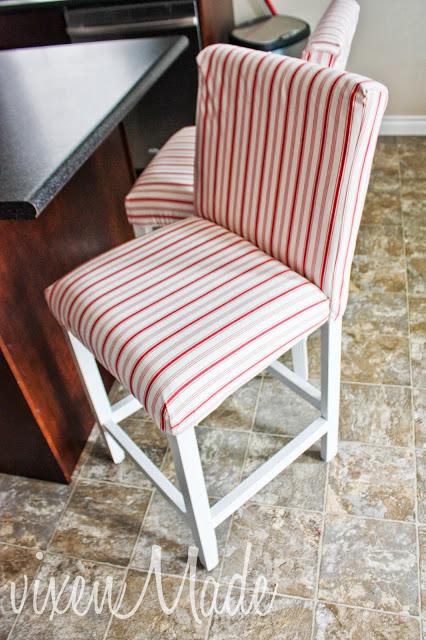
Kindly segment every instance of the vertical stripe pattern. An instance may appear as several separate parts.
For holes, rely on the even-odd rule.
[[[333,0],[330,4],[310,37],[302,54],[303,59],[320,65],[343,70],[346,66],[350,51],[351,45],[357,25],[360,7],[356,0]]]
[[[343,313],[346,305],[350,268],[380,123],[387,101],[387,91],[385,87],[364,77],[324,68],[303,61],[226,45],[214,45],[199,53],[199,89],[197,121],[195,204],[198,215],[229,229],[248,240],[315,284],[330,298],[333,318]]]
[[[154,226],[168,224],[195,214],[194,197],[195,127],[185,127],[172,136],[153,159],[132,188],[125,200],[126,213],[131,224],[143,226]],[[358,20],[359,6],[355,0],[333,0],[311,36],[301,58],[323,66],[344,69],[346,64]],[[217,178],[217,171],[215,171],[215,181]]]

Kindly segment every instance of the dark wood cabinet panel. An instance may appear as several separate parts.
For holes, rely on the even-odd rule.
[[[203,44],[204,47],[217,42],[228,42],[228,36],[234,25],[234,17],[232,0],[197,0]]]
[[[0,13],[0,49],[5,49],[62,44],[68,43],[69,39],[66,32],[64,15],[62,6],[42,8],[43,7],[3,10]]]
[[[44,298],[44,288],[84,261],[131,238],[133,234],[124,212],[124,197],[133,181],[121,130],[116,129],[83,166],[36,220],[0,220],[0,338],[2,383],[0,387],[0,440],[2,444],[0,471],[55,480],[69,481],[94,421],[61,328],[51,315]]]

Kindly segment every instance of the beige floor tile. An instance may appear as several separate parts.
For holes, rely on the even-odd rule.
[[[418,149],[421,150],[426,150],[426,138],[422,136],[397,136],[396,141],[398,151],[401,156],[405,153],[410,153]],[[383,137],[380,138],[383,140]]]
[[[343,321],[343,331],[347,328],[355,327],[359,330],[366,333],[383,333],[403,336],[407,336],[408,332],[408,314],[406,293],[393,293],[361,292],[363,293],[352,292],[349,298],[348,304]]]
[[[312,597],[315,591],[318,547],[321,534],[321,514],[286,509],[278,507],[271,507],[249,503],[238,510],[234,515],[229,539],[225,552],[225,559],[222,570],[222,581],[229,582],[234,574],[242,572],[248,543],[252,544],[247,575],[247,587],[252,587],[259,575],[264,575],[271,590],[277,585],[279,594]]]
[[[401,181],[404,182],[408,180],[417,180],[426,179],[426,150],[418,147],[410,151],[406,150],[400,154],[400,165]]]
[[[136,486],[140,488],[151,489],[153,485],[128,455],[121,464],[113,464],[100,434],[93,444],[90,452],[81,469],[80,478],[99,480]],[[128,418],[121,425],[125,431],[152,461],[156,466],[161,467],[167,448],[167,438],[149,418],[141,419]]]
[[[39,590],[40,596],[36,599],[40,608],[45,599],[49,580],[54,579],[57,595],[63,586],[64,588],[58,602],[58,609],[65,608],[69,602],[74,580],[85,581],[77,609],[80,613],[89,607],[84,616],[80,616],[70,610],[63,614],[55,614],[52,610],[51,600],[48,601],[45,611],[41,614],[34,612],[32,600],[28,600],[9,640],[85,640],[102,640],[106,631],[110,615],[107,604],[101,613],[96,613],[93,604],[89,608],[90,598],[95,582],[99,583],[100,602],[109,577],[112,584],[112,602],[115,603],[119,593],[125,573],[123,569],[106,565],[68,558],[64,558],[55,554],[47,554],[46,558],[37,575],[40,586]],[[76,591],[80,596],[80,589]]]
[[[340,421],[339,435],[341,440],[356,441],[379,445],[402,446],[413,446],[411,392],[408,387],[404,387],[364,384],[356,384],[342,383],[341,388]]]
[[[419,224],[417,220],[408,220],[405,221],[404,228],[404,236],[406,256],[409,258],[417,256],[421,257],[426,254],[426,222],[422,225]]]
[[[271,608],[265,617],[252,613],[246,615],[240,614],[232,616],[224,614],[214,616],[209,636],[209,640],[250,640],[310,640],[312,624],[312,602],[292,598],[276,597]],[[240,595],[232,597],[231,606],[237,607]],[[259,609],[265,610],[270,601],[266,600]],[[250,595],[246,594],[246,599],[248,608],[250,601]]]
[[[426,387],[426,360],[425,356],[426,352],[426,337],[421,337],[413,336],[410,340],[410,345],[411,361],[413,385],[417,387]]]
[[[410,386],[411,380],[408,336],[383,333],[379,330],[369,333],[364,333],[358,326],[354,327],[344,324],[342,340],[342,349],[341,376],[343,382],[380,384],[385,385],[393,385]],[[315,380],[320,377],[320,334],[317,330],[308,340],[309,364],[310,377]],[[422,363],[421,355],[419,354],[419,368]],[[413,336],[410,340],[413,344]],[[423,386],[419,382],[417,386]]]
[[[349,382],[367,382],[372,383],[402,385],[407,386],[411,384],[409,357],[409,346],[407,337],[377,333],[369,334],[363,334],[358,328],[349,330],[347,326],[342,339],[342,380]]]
[[[410,173],[405,173],[401,178],[401,194],[402,198],[415,199],[424,199],[426,196],[426,178],[423,176],[410,176]]]
[[[355,251],[356,255],[364,255],[377,257],[400,258],[403,254],[403,245],[402,226],[398,225],[384,225],[382,224],[370,225],[365,224],[360,227],[360,230]]]
[[[413,399],[414,421],[415,427],[416,447],[422,448],[426,448],[426,389],[413,389]]]
[[[209,497],[220,498],[225,495],[239,483],[249,436],[247,432],[230,431],[223,429],[215,429],[208,427],[197,427],[196,433],[207,490]],[[168,451],[163,468],[163,472],[172,482],[176,483],[175,469],[171,455]]]
[[[426,336],[426,296],[424,297],[409,297],[409,308],[410,330],[412,337],[425,338]]]
[[[51,550],[94,561],[109,562],[113,564],[126,565],[130,558],[148,503],[151,492],[123,486],[79,480],[70,502],[55,533],[51,546]]]
[[[412,369],[413,385],[421,387],[426,385],[426,296],[420,297],[410,297],[409,302],[410,332],[411,363]]]
[[[319,412],[277,380],[269,376],[264,379],[253,427],[253,431],[256,431],[278,435],[295,436],[319,416]]]
[[[417,481],[418,503],[418,517],[419,521],[426,524],[426,450],[417,450],[416,454],[417,462]]]
[[[169,574],[175,574],[179,576],[183,576],[188,559],[188,547],[195,544],[189,527],[183,518],[170,503],[156,491],[147,512],[135,549],[131,564],[132,568],[143,571],[148,571],[150,563],[153,545],[159,545],[161,549],[161,562],[162,572]],[[219,554],[223,553],[229,530],[230,521],[225,521],[216,530]],[[198,562],[197,578],[204,579],[209,573]],[[220,568],[219,566],[209,574],[218,576]]]
[[[0,474],[0,542],[7,542],[19,545],[45,548],[55,528],[57,521],[65,506],[70,494],[70,487],[53,483],[19,477],[15,476]]]
[[[403,216],[403,220],[406,227],[407,223],[416,224],[420,226],[426,226],[426,198],[422,198],[414,197],[416,198],[401,197],[401,208]]]
[[[408,337],[384,334],[378,332],[365,334],[359,329],[346,326],[342,338],[342,352],[341,375],[343,382],[352,382],[409,386],[411,382],[409,352],[409,342]],[[311,377],[317,378],[320,374],[320,341],[318,332],[308,339]]]
[[[353,608],[333,604],[319,603],[316,609],[316,621],[313,639],[315,640],[418,640],[420,633],[420,627],[418,619],[405,615],[396,615]]]
[[[224,428],[236,430],[250,430],[252,425],[256,404],[261,382],[261,378],[255,378],[238,390],[223,402],[218,409],[209,415],[206,419],[202,421],[201,426],[206,426],[216,428]]]
[[[405,293],[406,289],[406,276],[405,261],[403,257],[397,258],[382,258],[375,256],[358,255],[354,257],[351,273],[350,288],[351,292],[377,293],[381,294],[386,292]]]
[[[321,460],[318,451],[309,450],[295,461],[277,477],[251,499],[255,502],[263,505],[267,504],[313,510],[322,512],[323,506],[326,472],[326,464]],[[265,434],[253,433],[249,445],[243,476],[246,477],[289,442],[289,439]]]
[[[30,585],[39,567],[40,561],[36,556],[36,551],[23,548],[15,547],[0,543],[0,640],[6,640],[10,632],[17,615],[13,609],[19,607],[25,594],[25,575],[28,581],[28,586]],[[15,587],[15,599],[13,603],[11,596],[11,582]]]
[[[375,193],[386,193],[399,194],[400,184],[399,170],[394,158],[388,158],[387,160],[382,156],[380,159],[376,156],[376,163],[372,170],[369,185],[369,191]]]
[[[422,255],[411,256],[407,260],[408,291],[410,295],[418,295],[422,296],[426,295],[426,253]]]
[[[319,599],[328,601],[400,613],[408,613],[418,616],[418,582],[415,526],[407,523],[357,518],[344,515],[327,515],[323,542],[319,589]]]
[[[422,612],[424,616],[426,613],[426,527],[422,527],[420,526],[418,531],[419,541],[419,550],[420,572],[420,582],[421,600]]]
[[[107,635],[107,640],[160,640],[204,640],[210,622],[209,618],[200,617],[201,623],[197,623],[193,615],[191,605],[189,583],[185,583],[176,610],[169,615],[163,612],[160,605],[158,592],[155,585],[155,580],[150,580],[148,588],[139,606],[137,605],[143,589],[147,574],[130,570],[127,576],[126,583],[127,588],[120,612],[126,614],[135,608],[136,612],[129,619],[121,620],[116,617],[112,620],[111,626]],[[181,580],[170,577],[161,577],[161,588],[166,605],[171,608],[178,595]],[[200,594],[200,584],[195,586],[195,604],[198,616],[200,612],[199,602]]]
[[[400,225],[402,222],[402,216],[400,202],[399,192],[380,192],[368,191],[362,215],[361,224],[383,224]]]
[[[376,166],[383,166],[383,163],[388,157],[392,166],[398,166],[398,139],[394,136],[379,136],[377,143],[375,155],[373,163]]]
[[[353,515],[396,520],[413,521],[415,517],[415,484],[414,453],[408,449],[388,448],[356,443],[340,442],[338,454],[331,462],[327,492],[326,508],[329,513],[345,513]]]

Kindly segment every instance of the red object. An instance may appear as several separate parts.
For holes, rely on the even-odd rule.
[[[264,1],[272,15],[277,15],[278,13],[272,1],[270,0],[264,0]]]

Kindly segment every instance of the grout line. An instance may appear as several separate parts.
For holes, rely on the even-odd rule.
[[[134,557],[136,548],[149,510],[151,506],[155,492],[155,489],[152,489],[145,512],[140,525],[138,533],[135,539],[135,542],[126,567],[125,567],[123,579],[119,590],[117,596],[114,606],[118,603],[124,588],[126,588],[126,583],[131,564]],[[107,624],[105,632],[103,636],[103,640],[107,639],[113,619],[113,614],[111,613]],[[163,465],[166,455],[167,451],[164,455],[162,463]]]
[[[65,513],[69,506],[72,498],[75,492],[77,486],[77,482],[78,475],[74,482],[73,478],[70,493],[66,502],[59,516],[58,520],[48,541],[46,547],[46,552],[47,552],[60,525]]]
[[[245,466],[252,437],[253,429],[261,396],[264,382],[264,376],[262,375],[260,379],[259,387],[256,399],[249,430],[246,447],[239,477],[239,483],[241,481]],[[227,535],[223,545],[223,552],[217,579],[219,583],[221,582],[223,569],[225,561],[225,553],[230,537],[234,519],[235,512],[231,514]],[[208,640],[214,616],[214,613],[210,618],[205,635],[204,640]],[[240,429],[238,433],[242,433]]]
[[[41,560],[33,579],[29,586],[28,593],[30,593],[32,587],[39,573],[40,569],[44,562],[45,556],[49,552],[49,548],[65,512],[69,505],[77,484],[77,479],[81,473],[82,465],[81,465],[75,478],[73,476],[71,483],[71,488],[70,493],[59,516],[59,517],[50,537],[47,542],[46,548],[42,550],[37,547],[31,547],[42,551],[43,555],[43,559]],[[11,639],[15,628],[17,625],[24,611],[25,607],[24,606],[20,613],[18,613],[7,636],[7,640]],[[13,546],[20,547],[20,545],[10,545]]]
[[[41,560],[33,579],[29,587],[28,592],[29,594],[35,581],[39,573],[41,567],[44,563],[45,556],[48,552],[50,546],[54,536],[57,530],[65,511],[68,507],[75,490],[76,484],[73,478],[70,493],[66,501],[55,526],[53,529],[52,533],[47,542],[45,550],[38,549],[43,553],[43,559]],[[24,612],[25,606],[21,610],[17,615],[7,636],[7,640],[11,639],[15,628]]]
[[[401,158],[399,146],[397,145],[399,178],[400,186],[400,202],[402,221],[403,245],[403,251],[405,267],[405,279],[406,301],[408,318],[409,363],[411,387],[411,405],[412,427],[412,434],[414,446],[416,448],[416,437],[414,413],[413,386],[413,380],[411,340],[410,305],[408,282],[408,265],[406,252],[405,233],[405,218],[402,213],[401,194],[401,173],[400,162]],[[420,637],[422,637],[423,624],[422,619],[421,579],[420,551],[419,532],[419,508],[417,475],[418,471],[417,464],[417,456],[415,452],[414,457],[414,486],[415,508],[416,537],[417,565],[417,587],[418,607],[420,618]]]
[[[352,609],[359,611],[367,611],[372,613],[376,613],[384,615],[389,615],[397,617],[404,619],[415,619],[420,621],[420,616],[411,614],[407,612],[395,611],[391,611],[384,609],[377,609],[370,607],[365,607],[358,605],[348,604],[341,602],[334,601],[330,599],[324,600],[320,599],[317,604],[329,604],[335,606],[347,608]]]
[[[323,504],[322,512],[321,531],[318,547],[318,552],[317,567],[315,583],[315,591],[313,601],[312,623],[311,636],[311,640],[314,640],[315,627],[316,623],[316,612],[318,601],[320,574],[322,562],[323,540],[324,542],[326,511],[327,499],[330,470],[330,461],[326,463],[326,473],[324,489]]]
[[[122,482],[119,480],[105,480],[101,478],[93,478],[79,477],[79,483],[92,484],[90,485],[98,484],[117,487],[117,486],[129,489],[138,490],[141,492],[152,492],[152,483],[148,486],[145,487],[137,484],[133,484]],[[141,471],[141,480],[145,480],[146,476]]]

